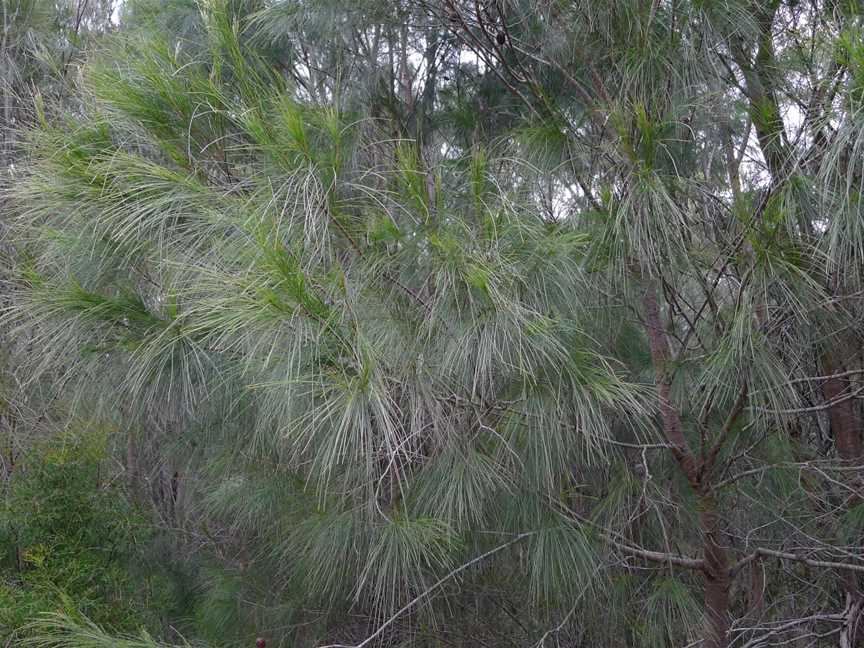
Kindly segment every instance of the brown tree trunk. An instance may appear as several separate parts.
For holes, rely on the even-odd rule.
[[[824,372],[832,377],[823,383],[822,389],[824,397],[827,403],[835,402],[828,410],[831,428],[838,455],[844,462],[857,462],[862,456],[862,424],[858,405],[855,399],[847,398],[849,382],[835,374],[842,373],[843,365],[835,364],[829,354],[825,354],[822,361]]]
[[[664,435],[670,445],[673,456],[692,487],[697,491],[699,483],[697,462],[690,449],[683,432],[679,414],[671,400],[672,376],[668,369],[670,354],[667,336],[657,301],[657,288],[653,280],[647,285],[643,300],[643,307],[652,361],[655,371],[659,402],[659,407]]]
[[[657,300],[657,288],[654,281],[649,281],[642,302],[652,359],[655,370],[663,432],[678,466],[700,499],[699,530],[702,536],[704,561],[703,576],[703,594],[707,625],[702,643],[703,648],[728,648],[730,625],[730,589],[731,579],[728,554],[721,541],[721,531],[715,503],[711,490],[705,483],[705,475],[702,470],[703,463],[695,457],[683,432],[679,413],[671,399],[672,375],[668,367],[671,355],[667,336]]]
[[[849,398],[849,381],[840,375],[844,369],[842,363],[835,363],[829,352],[822,357],[822,364],[825,374],[831,376],[822,384],[822,392],[826,403],[833,403],[828,410],[831,431],[838,456],[844,463],[859,464],[862,458],[862,422],[859,406],[855,399]],[[861,609],[864,602],[858,576],[851,572],[845,572],[839,576],[840,588],[846,594],[848,617],[841,632],[840,645],[851,648],[857,644],[855,637],[861,617]],[[856,494],[846,500],[846,507],[856,506],[860,501],[861,478],[855,478],[853,484]]]
[[[700,530],[703,535],[704,569],[704,602],[708,627],[705,639],[702,645],[706,648],[726,648],[729,644],[730,620],[730,591],[731,579],[727,552],[721,543],[719,523],[713,498],[709,496],[701,499],[702,510],[700,514]]]

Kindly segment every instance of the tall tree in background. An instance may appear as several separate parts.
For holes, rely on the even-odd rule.
[[[215,644],[243,645],[255,631],[295,645],[452,644],[659,646],[862,645],[861,284],[864,256],[860,155],[861,8],[857,2],[692,1],[369,3],[215,2],[130,7],[130,36],[85,66],[79,93],[83,121],[45,119],[30,135],[29,162],[9,189],[21,253],[14,306],[6,317],[35,348],[30,377],[55,376],[69,407],[95,406],[131,431],[126,466],[132,489],[153,502],[172,538],[165,559],[193,565],[206,586],[192,631]],[[40,626],[45,645],[79,645],[99,629],[56,618]]]

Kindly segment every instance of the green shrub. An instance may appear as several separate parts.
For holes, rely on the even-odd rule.
[[[21,638],[22,627],[46,612],[82,613],[94,621],[116,630],[133,630],[148,621],[140,592],[149,591],[149,583],[140,582],[141,570],[135,568],[142,536],[151,532],[125,494],[117,473],[109,469],[105,430],[71,431],[32,447],[15,469],[0,511],[0,546],[7,548],[0,558],[0,646],[14,636]]]

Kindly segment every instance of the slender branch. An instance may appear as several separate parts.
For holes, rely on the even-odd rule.
[[[821,621],[843,623],[847,618],[847,614],[843,613],[837,614],[816,614],[789,621],[770,629],[758,636],[748,641],[742,648],[755,648],[768,644],[764,643],[770,638],[778,634],[785,632],[803,624]]]
[[[403,614],[412,608],[439,588],[445,583],[470,567],[534,534],[534,532],[526,532],[518,535],[506,542],[491,549],[456,568],[441,578],[400,609],[369,636],[360,643],[355,645],[339,644],[330,644],[318,648],[362,648],[369,644],[379,636]]]
[[[815,465],[811,462],[780,462],[745,470],[729,477],[715,484],[714,488],[719,489],[723,488],[739,480],[749,476],[762,474],[770,470],[786,468],[797,468],[800,470],[810,470],[824,475],[824,470]],[[826,467],[837,472],[855,472],[864,471],[864,465],[834,465]]]
[[[651,550],[629,544],[619,539],[621,534],[605,527],[588,518],[583,517],[569,507],[560,502],[552,502],[578,522],[595,528],[603,539],[618,549],[634,556],[653,562],[677,566],[689,569],[699,570],[704,568],[704,560],[670,553]]]
[[[726,440],[733,426],[745,408],[748,396],[748,386],[746,381],[742,386],[737,399],[713,445],[703,461],[701,472],[703,476],[707,476],[711,471],[715,465],[716,459]]]
[[[775,410],[758,407],[753,407],[754,410],[762,413],[775,414],[797,414],[816,413],[827,410],[838,404],[860,397],[864,390],[864,385],[854,391],[843,396],[827,401],[820,405],[802,408],[779,409]]]
[[[605,535],[604,539],[617,548],[625,552],[652,562],[654,562],[682,567],[687,569],[700,570],[704,568],[705,564],[703,559],[689,557],[639,548],[614,540],[611,536]]]
[[[642,300],[646,326],[652,360],[655,370],[658,389],[659,403],[664,435],[671,447],[671,452],[693,488],[698,487],[699,478],[697,462],[683,432],[679,415],[671,399],[672,374],[669,366],[671,357],[668,341],[658,306],[656,280],[648,280]]]
[[[817,560],[798,554],[763,548],[758,548],[750,554],[746,556],[736,563],[730,570],[730,574],[734,576],[745,566],[760,556],[767,557],[773,557],[802,563],[812,567],[836,569],[864,573],[864,564],[849,563],[834,561]]]
[[[643,450],[648,449],[672,449],[671,445],[667,443],[639,444],[620,441],[610,438],[604,440],[604,442],[621,447]]]
[[[823,382],[829,380],[840,378],[860,375],[864,374],[864,369],[853,369],[829,375],[813,376],[805,377],[788,381],[786,385],[800,384],[806,382]]]

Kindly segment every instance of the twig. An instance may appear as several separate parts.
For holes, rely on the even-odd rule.
[[[367,638],[357,645],[330,644],[318,648],[362,648],[370,643],[379,636],[402,615],[431,594],[447,581],[477,563],[501,551],[534,534],[534,532],[526,532],[520,534],[508,541],[476,557],[445,575],[400,609]]]
[[[798,554],[763,548],[758,548],[754,552],[740,560],[730,570],[731,576],[737,574],[741,568],[748,564],[760,556],[772,557],[800,562],[812,567],[820,567],[837,569],[864,573],[864,564],[857,564],[832,561],[828,561],[812,559]]]

